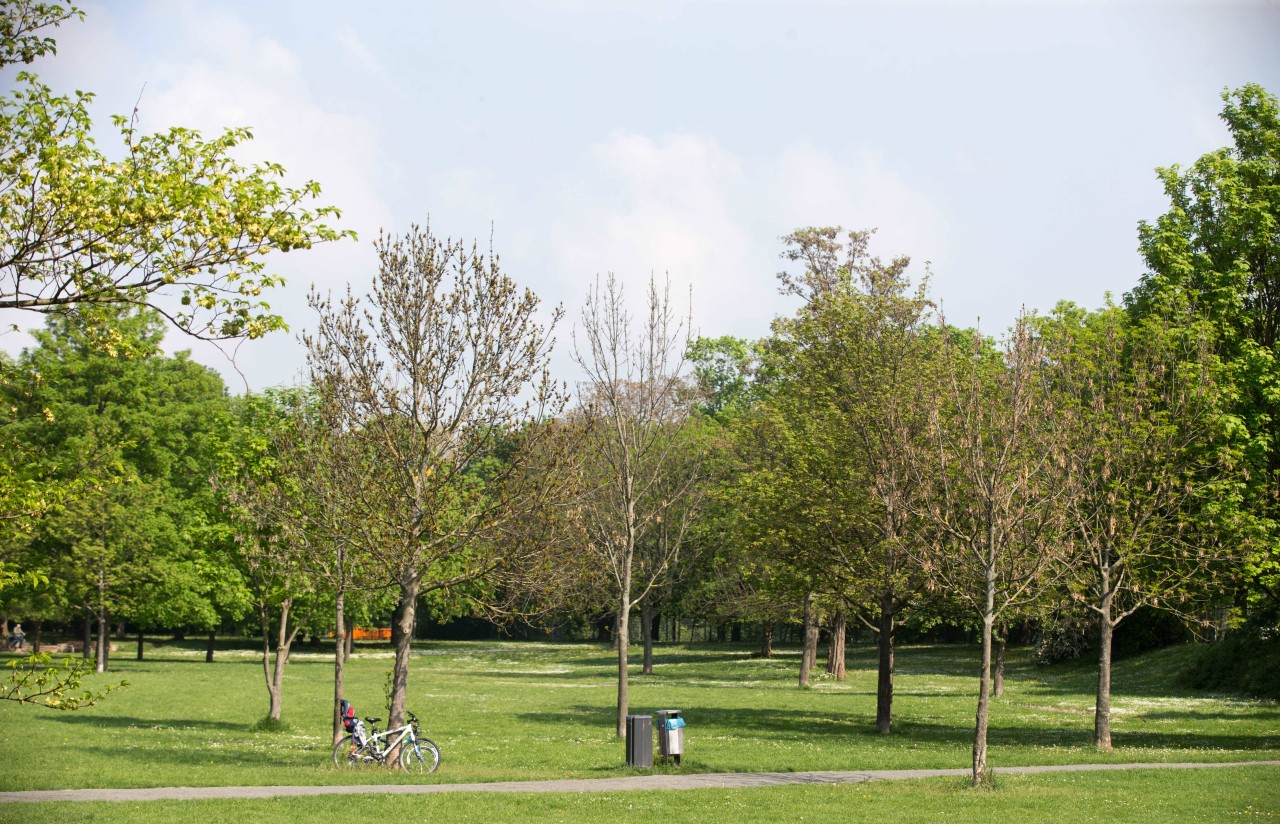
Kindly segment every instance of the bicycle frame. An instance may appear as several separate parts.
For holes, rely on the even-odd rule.
[[[365,730],[364,721],[358,720],[352,738],[360,743],[355,745],[353,756],[361,760],[385,763],[388,755],[399,747],[411,746],[417,749],[417,737],[415,729],[419,719],[412,713],[408,713],[408,722],[400,727],[383,731],[379,731],[374,725],[371,730]]]
[[[371,734],[366,737],[366,746],[371,746],[379,760],[385,760],[386,755],[402,744],[407,740],[411,745],[415,740],[412,723],[407,723],[403,726],[398,728],[379,732],[375,729]],[[399,735],[394,741],[390,740],[392,735]]]

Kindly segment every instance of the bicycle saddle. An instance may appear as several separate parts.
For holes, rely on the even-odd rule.
[[[376,723],[382,720],[381,718],[369,717],[364,717],[366,721],[372,724]]]

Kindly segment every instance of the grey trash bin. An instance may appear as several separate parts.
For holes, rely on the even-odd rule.
[[[652,716],[646,715],[627,715],[626,720],[626,766],[649,768],[653,767],[653,739]]]
[[[659,752],[664,761],[671,759],[678,765],[684,751],[684,735],[685,721],[682,716],[682,710],[673,710],[656,711],[658,731]]]

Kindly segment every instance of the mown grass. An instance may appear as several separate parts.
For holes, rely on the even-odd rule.
[[[267,708],[261,666],[249,650],[220,652],[214,664],[203,663],[203,653],[168,647],[151,650],[143,663],[117,653],[108,678],[132,682],[98,706],[64,714],[0,701],[0,727],[8,756],[0,776],[0,790],[111,787],[438,782],[445,783],[625,775],[623,746],[613,737],[614,659],[611,650],[601,645],[439,642],[416,647],[408,702],[443,752],[442,769],[429,777],[409,777],[383,770],[352,775],[333,770],[328,759],[332,660],[322,651],[296,653],[286,674],[285,731],[253,730]],[[755,659],[746,647],[702,645],[659,648],[654,676],[632,676],[632,712],[679,707],[688,717],[687,752],[681,771],[845,770],[967,767],[976,689],[974,649],[954,646],[907,646],[898,655],[896,732],[888,738],[874,734],[874,651],[863,646],[851,649],[847,682],[820,680],[808,691],[794,685],[799,653],[791,649],[770,660]],[[1100,756],[1091,746],[1093,673],[1086,664],[1040,669],[1012,651],[1006,695],[993,705],[990,760],[993,766],[1097,762],[1254,760],[1280,757],[1280,707],[1273,703],[1194,694],[1171,686],[1190,650],[1172,649],[1121,662],[1115,669],[1114,753]],[[386,648],[365,648],[350,660],[347,693],[362,715],[383,715],[383,684],[392,659]]]
[[[255,824],[290,824],[339,820],[477,822],[597,822],[601,821],[728,822],[747,824],[758,822],[938,822],[1012,824],[1043,821],[1104,822],[1111,824],[1166,824],[1173,822],[1269,821],[1280,819],[1280,769],[1262,766],[1191,770],[1056,774],[1002,777],[994,789],[973,790],[952,778],[850,785],[791,786],[721,790],[529,794],[467,793],[397,796],[349,795],[258,800],[16,804],[0,806],[0,820],[41,824],[144,822],[152,824],[186,824],[191,821],[251,821]]]

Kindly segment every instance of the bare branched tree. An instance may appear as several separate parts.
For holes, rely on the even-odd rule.
[[[313,292],[310,302],[320,315],[316,332],[304,335],[312,381],[325,387],[349,430],[360,431],[376,455],[357,504],[361,530],[354,535],[398,588],[396,650],[390,709],[391,724],[403,723],[410,654],[419,597],[434,591],[453,591],[529,561],[537,549],[517,527],[548,500],[551,472],[525,472],[526,456],[540,454],[534,443],[550,429],[545,423],[562,410],[566,394],[552,382],[547,369],[557,309],[548,327],[538,322],[539,299],[503,274],[497,256],[415,227],[403,237],[383,236],[376,245],[380,263],[369,295],[364,301],[350,294],[338,302]]]
[[[672,308],[668,285],[661,288],[651,279],[648,291],[648,312],[641,329],[635,329],[625,303],[622,285],[610,274],[603,284],[598,280],[589,291],[581,320],[581,336],[575,335],[575,359],[586,374],[577,411],[590,433],[584,442],[583,471],[586,487],[580,521],[586,535],[586,550],[606,572],[615,608],[618,657],[617,735],[624,738],[628,699],[628,653],[631,611],[651,593],[679,557],[691,520],[697,512],[697,487],[703,468],[691,432],[694,400],[683,375],[688,341],[688,322],[677,319]]]

